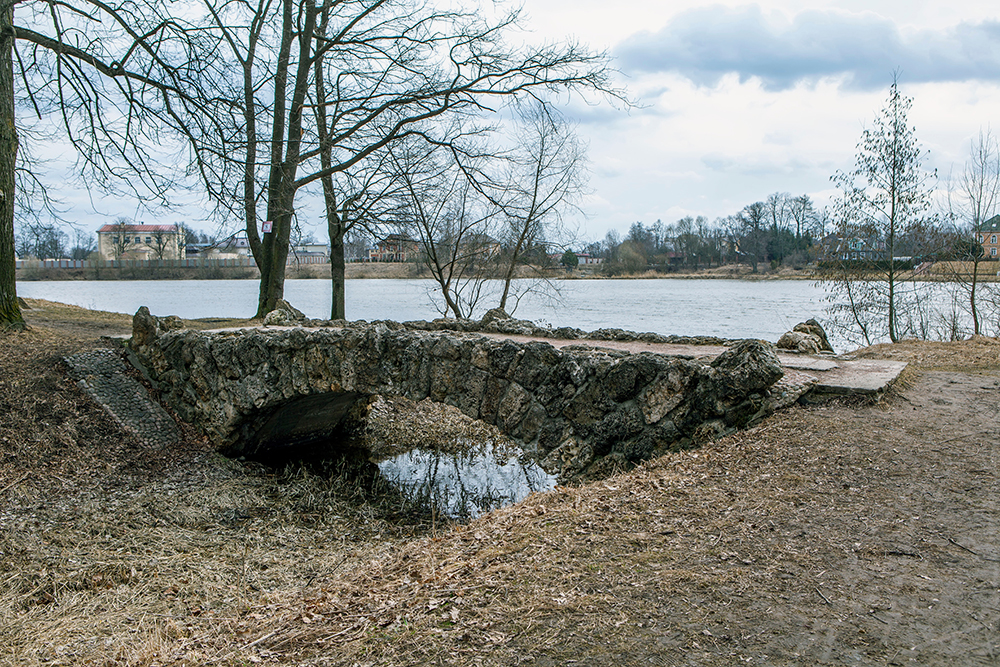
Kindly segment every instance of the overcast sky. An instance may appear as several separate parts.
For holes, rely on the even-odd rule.
[[[851,168],[861,131],[885,101],[894,70],[899,72],[901,91],[915,99],[910,119],[928,155],[926,164],[944,175],[964,162],[972,137],[993,122],[993,110],[1000,108],[1000,13],[992,2],[904,0],[718,2],[627,0],[524,0],[530,39],[559,40],[571,37],[612,54],[622,82],[637,105],[629,111],[572,102],[567,108],[590,148],[592,194],[583,205],[588,217],[579,221],[581,236],[593,241],[612,228],[624,233],[632,222],[672,222],[686,215],[725,216],[776,191],[810,195],[821,206],[831,198],[830,175]],[[115,215],[136,215],[126,202],[98,201],[96,216],[85,194],[66,192],[74,216],[93,230]],[[167,216],[139,215],[145,222],[182,222]],[[325,234],[316,220],[316,235]]]
[[[608,3],[595,0],[526,0],[531,25],[539,35],[571,35],[610,52],[638,108],[615,114],[608,109],[572,107],[590,147],[593,193],[586,207],[590,217],[581,224],[585,235],[595,239],[611,228],[624,232],[632,222],[674,221],[686,215],[725,216],[776,191],[808,195],[825,205],[833,194],[829,178],[837,169],[850,170],[861,131],[885,101],[894,71],[898,71],[902,93],[915,98],[910,120],[928,154],[926,165],[945,175],[965,161],[971,138],[994,122],[994,110],[1000,109],[1000,12],[994,2],[909,0],[717,2],[618,0],[611,11]]]

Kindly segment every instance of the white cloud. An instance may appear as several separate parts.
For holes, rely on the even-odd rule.
[[[808,194],[821,205],[832,196],[830,174],[853,166],[856,142],[885,99],[893,69],[900,67],[902,92],[915,98],[910,120],[928,153],[927,166],[944,173],[965,159],[969,141],[983,125],[1000,132],[1000,59],[998,9],[994,2],[965,0],[760,0],[752,6],[741,0],[722,0],[710,10],[699,0],[651,3],[647,0],[620,0],[613,6],[595,0],[527,0],[536,38],[554,42],[574,35],[598,48],[615,48],[630,93],[641,105],[627,113],[609,105],[589,106],[574,100],[564,109],[590,147],[592,193],[582,204],[589,216],[578,219],[584,236],[600,239],[610,227],[624,232],[632,222],[673,221],[686,215],[725,216],[776,191]],[[63,197],[77,219],[93,218],[92,229],[117,214],[135,215],[135,203],[106,198],[96,203],[101,215],[94,216],[88,196],[68,188]],[[188,197],[188,206],[164,215],[165,221],[204,216],[197,199]],[[305,196],[297,200],[307,225],[321,220]],[[310,228],[322,237],[322,225]]]
[[[943,28],[903,29],[894,21],[872,11],[856,13],[828,9],[803,11],[790,16],[782,12],[764,12],[757,4],[733,8],[717,5],[694,9],[675,15],[661,30],[639,32],[614,48],[623,71],[676,72],[701,85],[715,86],[724,75],[735,72],[741,79],[757,77],[767,89],[784,90],[804,81],[814,82],[825,77],[843,76],[850,85],[868,89],[884,87],[894,71],[900,70],[909,82],[1000,80],[1000,23],[994,20],[964,22]]]

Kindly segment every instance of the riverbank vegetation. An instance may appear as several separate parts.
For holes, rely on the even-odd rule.
[[[859,351],[856,356],[911,361],[906,381],[876,405],[837,403],[790,408],[752,429],[691,451],[668,454],[629,473],[579,487],[561,488],[466,523],[443,523],[433,516],[390,512],[355,481],[308,465],[276,469],[224,458],[193,432],[174,450],[147,450],[87,398],[67,376],[60,357],[100,345],[97,336],[129,333],[130,317],[27,300],[29,332],[0,335],[0,662],[21,667],[89,664],[152,667],[215,665],[368,665],[651,664],[811,664],[825,662],[943,665],[992,660],[994,630],[987,620],[1000,605],[994,536],[1000,529],[995,429],[1000,342],[984,338],[952,343],[907,342]]]

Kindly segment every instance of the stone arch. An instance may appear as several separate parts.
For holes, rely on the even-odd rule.
[[[583,346],[558,349],[542,341],[518,342],[459,332],[416,330],[394,322],[317,328],[283,327],[217,331],[163,331],[154,318],[144,322],[139,312],[131,345],[136,358],[159,387],[162,399],[184,419],[200,428],[222,451],[240,452],[283,440],[308,441],[334,429],[357,401],[373,394],[396,395],[419,401],[426,398],[455,406],[468,416],[491,423],[523,445],[526,452],[568,478],[606,456],[633,463],[746,425],[770,411],[768,389],[783,373],[772,346],[760,341],[740,341],[710,364],[646,352],[637,354]]]

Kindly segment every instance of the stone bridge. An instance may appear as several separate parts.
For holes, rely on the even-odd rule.
[[[634,353],[585,345],[553,346],[541,340],[518,341],[466,331],[420,329],[416,323],[331,323],[310,327],[266,327],[211,331],[175,330],[143,309],[136,313],[129,354],[158,389],[161,401],[208,436],[221,451],[255,457],[277,448],[328,441],[354,404],[375,394],[403,396],[416,401],[427,399],[452,405],[471,417],[493,424],[520,444],[527,453],[564,478],[575,477],[608,457],[635,463],[669,450],[687,447],[747,425],[770,413],[788,392],[774,387],[784,373],[774,349],[769,343],[751,340],[732,343],[710,363],[648,352]]]

